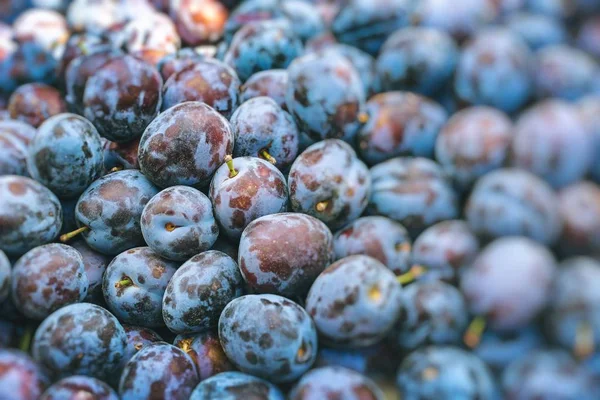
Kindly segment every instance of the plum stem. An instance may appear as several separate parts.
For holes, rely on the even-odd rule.
[[[33,331],[32,327],[29,325],[27,325],[24,332],[20,342],[19,345],[19,349],[27,353],[29,352],[31,342]]]
[[[233,177],[237,176],[238,172],[235,169],[233,163],[233,159],[231,155],[226,155],[224,159],[224,160],[228,167],[230,172],[229,173],[229,178],[233,178]]]
[[[319,202],[315,205],[315,209],[319,212],[321,212],[325,211],[329,203],[329,201],[325,200],[327,201],[323,201]]]
[[[63,243],[68,241],[80,234],[89,230],[90,229],[87,225],[77,229],[71,232],[61,235],[59,239]]]
[[[264,159],[272,164],[276,164],[277,162],[277,160],[273,157],[270,154],[267,149],[262,149],[259,153],[260,156]]]
[[[115,288],[119,289],[124,288],[126,288],[133,285],[133,281],[129,277],[125,276],[119,281],[115,283]]]
[[[426,272],[426,268],[420,265],[413,265],[409,270],[409,271],[396,277],[397,280],[401,285],[405,285],[412,282],[422,275]]]
[[[123,167],[121,166],[116,166],[112,168],[109,171],[109,173],[112,173],[117,172],[123,170]]]
[[[369,113],[364,112],[360,112],[357,117],[358,121],[362,124],[364,124],[368,122],[370,118],[368,114]]]
[[[591,324],[587,321],[581,321],[577,327],[575,339],[574,352],[575,356],[581,359],[586,358],[594,352],[595,348],[594,332]]]
[[[485,330],[486,326],[486,322],[485,318],[481,316],[476,316],[473,320],[468,327],[463,337],[463,340],[467,347],[472,349],[478,346],[480,342],[482,334]]]
[[[187,339],[180,340],[177,346],[185,352],[188,353],[191,351],[191,346],[194,339],[195,338],[185,338]]]
[[[165,229],[170,232],[174,231],[177,227],[176,225],[170,222],[169,222],[165,224]]]

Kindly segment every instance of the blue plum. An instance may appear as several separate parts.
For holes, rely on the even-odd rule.
[[[426,95],[433,95],[450,82],[457,65],[460,53],[457,45],[451,36],[442,30],[422,27],[406,27],[395,32],[387,38],[377,58],[376,69],[383,91],[402,90],[412,91]]]
[[[305,374],[294,386],[288,396],[290,400],[303,400],[316,399],[335,398],[351,400],[384,400],[384,394],[372,380],[365,376],[355,371],[341,367],[331,366],[333,367],[322,367],[314,369]]]
[[[202,381],[220,373],[234,370],[233,366],[225,354],[219,340],[218,333],[209,332],[179,335],[176,337],[173,344],[187,353],[192,359],[197,369],[200,380]]]
[[[281,213],[262,217],[250,223],[244,231],[240,240],[238,257],[240,270],[244,279],[249,287],[253,290],[260,293],[274,293],[286,296],[302,296],[306,293],[316,277],[334,260],[333,237],[326,225],[317,219],[308,215],[297,213]]]
[[[266,379],[274,383],[282,383],[294,381],[309,369],[314,362],[317,354],[317,333],[313,322],[308,314],[301,306],[281,296],[267,294],[263,295],[246,295],[231,301],[224,309],[219,320],[219,337],[226,355],[239,370]]]
[[[508,168],[504,168],[488,173],[477,181],[467,201],[465,209],[466,220],[473,231],[482,238],[487,240],[499,237],[520,235],[528,237],[545,244],[551,244],[555,242],[561,232],[562,224],[560,216],[558,199],[552,188],[539,178],[532,174],[523,170]]]
[[[86,298],[89,287],[89,283],[81,254],[70,246],[52,243],[34,248],[24,255],[15,263],[12,273],[12,292],[13,300],[18,309],[28,318],[42,320],[56,310],[67,305],[80,302]]]
[[[199,381],[196,369],[191,358],[186,355],[181,349],[166,343],[154,343],[145,347],[136,354],[126,365],[121,376],[119,384],[119,393],[121,400],[149,400],[158,398],[162,399],[183,400],[189,399],[191,393]]]
[[[437,136],[449,117],[447,113],[440,104],[423,96],[414,93],[394,91],[377,94],[369,99],[366,104],[365,111],[369,116],[369,120],[359,130],[356,140],[359,154],[368,164],[373,165],[398,156],[418,156],[432,158]]]
[[[242,157],[233,159],[230,163],[222,165],[216,172],[211,183],[209,195],[212,202],[215,216],[225,235],[234,241],[238,241],[247,225],[263,216],[287,211],[288,205],[288,191],[285,177],[277,168],[267,161],[254,157]],[[236,175],[230,170],[231,166]]]
[[[252,156],[262,158],[274,163],[282,171],[287,170],[298,154],[299,138],[298,129],[292,117],[285,111],[271,98],[262,96],[253,98],[243,103],[232,116],[230,121],[235,138],[234,157]]]
[[[532,77],[533,73],[532,64],[533,56],[527,45],[521,38],[505,28],[491,28],[477,34],[473,39],[466,44],[460,57],[455,75],[454,88],[459,98],[469,104],[478,105],[489,105],[510,113],[517,111],[526,103],[532,92]]]
[[[39,400],[42,393],[49,383],[49,380],[46,374],[34,360],[30,356],[23,352],[10,349],[0,349],[0,398],[7,400]]]
[[[12,175],[29,176],[27,169],[27,161],[28,145],[31,139],[36,135],[36,129],[21,121],[6,120],[0,122],[0,176],[5,175]]]
[[[411,240],[405,228],[400,224],[386,217],[374,216],[360,218],[345,226],[334,234],[334,247],[336,259],[341,259],[348,256],[363,254],[376,259],[385,265],[397,275],[407,272],[410,266],[411,248]]]
[[[38,400],[59,400],[83,398],[88,398],[96,400],[119,400],[117,393],[107,384],[102,381],[92,377],[78,375],[65,378],[55,383],[47,389]]]
[[[11,265],[10,261],[4,252],[0,249],[0,303],[4,301],[10,295],[11,291]]]
[[[338,139],[327,139],[312,145],[299,155],[292,165],[288,177],[291,208],[296,212],[301,212],[319,219],[335,230],[358,218],[363,212],[367,206],[371,189],[371,182],[368,169],[364,163],[357,158],[356,154],[350,145]]]
[[[284,109],[287,107],[285,98],[286,94],[288,79],[288,74],[286,69],[272,69],[270,70],[260,71],[250,76],[240,88],[240,102],[242,104],[252,98],[263,96],[273,99],[278,105]]]
[[[410,350],[431,344],[440,345],[444,344],[453,345],[458,345],[468,324],[468,315],[465,301],[460,291],[450,284],[440,281],[431,281],[429,282],[416,282],[406,287],[403,292],[404,311],[391,335],[395,338],[399,346],[404,349]]]
[[[90,376],[111,382],[120,365],[126,349],[126,335],[124,329],[116,318],[104,308],[88,303],[79,303],[64,307],[56,311],[45,319],[38,328],[32,341],[32,353],[34,358],[42,367],[47,368],[52,375],[56,379],[78,374]]]
[[[179,334],[205,331],[217,326],[220,314],[227,304],[243,294],[243,281],[235,261],[222,252],[211,250],[194,256],[179,268],[168,283],[162,302],[162,311],[164,322],[171,331]]]
[[[125,250],[144,244],[140,224],[141,215],[144,207],[151,198],[158,193],[158,189],[138,170],[123,170],[104,176],[97,180],[84,191],[77,202],[75,214],[78,226],[84,231],[82,234],[88,244],[92,249],[108,255],[117,255]]]
[[[7,175],[0,177],[0,248],[10,256],[19,256],[36,247],[54,240],[62,228],[62,207],[57,197],[48,189],[34,180],[19,176]]]
[[[558,197],[560,212],[563,222],[563,229],[560,237],[557,243],[557,249],[562,256],[587,255],[600,255],[600,186],[588,181],[580,181],[561,190]]]
[[[209,183],[212,175],[222,163],[226,155],[233,153],[234,137],[229,124],[227,120],[211,107],[201,102],[186,102],[177,105],[161,113],[147,128],[140,141],[138,157],[141,171],[153,182],[162,188],[176,185],[203,186]]]
[[[276,386],[265,380],[254,376],[239,372],[223,372],[201,382],[194,390],[189,400],[209,400],[217,398],[221,400],[247,400],[251,399],[262,400],[284,400],[285,396]]]
[[[600,96],[587,96],[579,101],[576,106],[579,112],[583,124],[593,138],[595,151],[591,168],[591,176],[596,182],[600,183]]]
[[[470,266],[465,269],[461,277],[460,286],[472,314],[485,317],[490,328],[500,331],[518,330],[529,324],[543,309],[549,301],[557,268],[556,261],[548,249],[530,239],[522,237],[509,237],[496,240],[484,248]]]
[[[435,154],[437,160],[459,188],[467,191],[477,179],[495,169],[501,168],[507,161],[513,139],[513,125],[508,116],[501,111],[487,106],[474,106],[457,112],[452,116],[441,130],[435,144]]]
[[[122,362],[123,367],[131,358],[143,348],[153,343],[165,341],[156,332],[149,328],[142,327],[123,324],[123,327],[126,333],[126,347]]]
[[[306,310],[313,319],[322,342],[330,345],[351,348],[365,347],[380,341],[391,330],[403,311],[403,291],[394,274],[384,265],[375,259],[364,255],[354,255],[339,260],[328,267],[318,276],[311,287],[306,300]]]
[[[104,167],[107,172],[113,172],[124,169],[139,169],[138,155],[139,143],[139,139],[137,139],[127,143],[117,143],[106,140],[104,144]]]
[[[362,81],[365,93],[367,97],[380,91],[380,81],[376,71],[375,58],[369,54],[355,47],[345,44],[337,43],[325,47],[323,53],[326,58],[329,52],[341,55],[347,59],[354,67],[358,73]]]
[[[545,47],[560,44],[566,42],[568,34],[564,26],[557,20],[545,15],[523,12],[510,15],[507,20],[506,25],[509,30],[518,35],[527,43],[532,50],[538,50]]]
[[[600,46],[598,43],[598,39],[600,36],[600,18],[596,15],[592,15],[587,19],[583,20],[581,25],[578,30],[576,42],[577,46],[578,47],[587,53],[597,58],[600,58]]]
[[[242,81],[247,80],[254,73],[270,69],[285,68],[297,57],[302,53],[303,48],[302,43],[287,20],[277,19],[279,20],[253,21],[246,24],[234,34],[228,49],[224,56],[224,62],[234,69]]]
[[[77,197],[93,182],[101,176],[104,171],[103,148],[100,136],[92,124],[84,118],[75,114],[63,113],[54,116],[47,120],[39,127],[38,132],[29,145],[27,161],[29,171],[32,177],[50,189],[58,196],[62,198],[70,198]]]
[[[408,230],[411,235],[415,236],[431,225],[444,220],[454,219],[458,214],[457,197],[440,166],[433,161],[419,157],[397,157],[381,163],[371,168],[372,191],[367,210],[370,215],[382,215],[400,222]]]
[[[443,346],[429,346],[410,353],[402,362],[398,371],[396,381],[398,387],[404,400],[416,400],[429,398],[444,399],[469,399],[492,400],[496,398],[493,377],[484,363],[476,356],[457,347]]]
[[[138,247],[126,251],[116,256],[107,267],[103,276],[102,289],[106,303],[110,311],[122,322],[150,328],[164,326],[162,315],[162,299],[168,283],[179,265],[178,263],[164,260],[156,253],[147,247]]]
[[[207,250],[213,245],[219,235],[219,230],[213,214],[212,205],[208,197],[196,189],[184,186],[173,186],[162,191],[151,199],[146,205],[141,216],[141,228],[145,241],[152,250],[162,257],[172,260],[184,261],[195,255]]]
[[[322,140],[328,138],[342,138],[348,142],[352,142],[360,125],[359,119],[365,100],[364,88],[358,73],[351,63],[343,56],[339,54],[318,52],[312,52],[295,59],[288,67],[288,82],[286,94],[286,102],[287,108],[297,121],[299,129],[305,133],[314,140]]]
[[[79,239],[72,242],[71,246],[81,254],[85,271],[88,280],[89,286],[86,297],[84,301],[96,304],[101,304],[104,300],[102,292],[102,278],[107,266],[112,261],[110,257],[95,251],[90,248],[83,239]]]

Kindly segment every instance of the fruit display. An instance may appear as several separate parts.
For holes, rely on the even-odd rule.
[[[600,400],[600,0],[0,0],[0,400]]]

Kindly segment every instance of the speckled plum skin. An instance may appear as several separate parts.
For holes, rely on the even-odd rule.
[[[399,156],[419,156],[432,158],[436,139],[442,127],[448,119],[447,113],[441,105],[423,96],[414,93],[397,91],[377,94],[366,103],[365,109],[369,116],[368,122],[362,126],[357,135],[357,147],[361,158],[371,165]]]
[[[7,175],[12,175],[29,176],[29,172],[27,170],[27,149],[29,140],[20,136],[11,129],[5,126],[7,121],[0,121],[0,176]]]
[[[420,265],[426,268],[426,274],[421,278],[430,279],[440,279],[454,284],[463,268],[469,266],[479,252],[480,248],[479,241],[466,222],[459,220],[449,220],[440,222],[428,228],[417,237],[412,248],[411,261],[412,265]]]
[[[331,366],[333,367],[322,367],[314,369],[305,374],[295,385],[288,396],[290,400],[301,400],[333,398],[352,400],[384,400],[383,392],[379,388],[371,379],[355,371],[341,367]]]
[[[48,189],[32,179],[19,176],[8,175],[0,177],[0,248],[10,256],[19,256],[33,248],[49,242],[56,238],[61,229],[62,223],[62,207],[57,197]]]
[[[15,305],[26,317],[38,320],[42,320],[56,310],[67,305],[83,301],[87,294],[89,286],[89,281],[85,272],[82,256],[78,251],[67,245],[53,243],[34,248],[24,255],[15,263],[12,273],[12,294]]]
[[[121,169],[140,169],[138,159],[139,138],[127,143],[120,143],[112,142],[107,140],[104,144],[104,150],[103,154],[105,171],[110,171],[114,168]]]
[[[250,222],[266,215],[286,212],[288,207],[288,188],[283,174],[274,166],[268,162],[254,157],[242,157],[233,159],[233,165],[238,174],[231,179],[230,172],[227,165],[223,164],[216,172],[211,183],[209,195],[212,201],[215,217],[222,228],[222,232],[232,239],[237,241],[241,236],[243,231]]]
[[[524,41],[507,29],[501,28],[490,28],[479,33],[470,41],[466,45],[461,55],[457,66],[454,87],[455,91],[460,99],[470,104],[492,106],[506,112],[515,112],[526,103],[532,93],[532,54]]]
[[[159,398],[178,400],[187,400],[199,380],[193,361],[181,349],[166,343],[156,343],[148,346],[139,351],[126,365],[119,382],[119,393],[121,400],[148,400]]]
[[[274,383],[290,382],[298,378],[310,368],[316,359],[317,351],[317,334],[315,325],[306,311],[296,303],[277,295],[264,294],[262,295],[246,295],[231,301],[223,311],[219,320],[219,337],[224,350],[230,361],[241,371],[266,379]]]
[[[555,259],[548,249],[530,239],[522,237],[499,238],[484,248],[473,262],[469,268],[465,269],[461,277],[460,286],[468,305],[470,311],[475,315],[480,315],[485,317],[491,329],[502,331],[519,329],[531,322],[546,305],[551,294],[552,284],[557,268]]]
[[[407,272],[410,266],[411,240],[405,228],[400,224],[386,217],[373,216],[359,218],[335,233],[334,238],[334,247],[336,259],[341,259],[348,256],[361,254],[373,257],[385,265],[397,275]]]
[[[359,217],[367,206],[371,190],[371,181],[368,169],[364,163],[358,159],[353,149],[346,143],[337,139],[328,139],[309,146],[293,163],[288,176],[291,208],[296,212],[301,212],[318,218],[334,230],[343,226]],[[324,205],[324,209],[319,209],[320,205]]]
[[[486,240],[504,236],[525,236],[546,244],[554,243],[560,233],[562,225],[559,212],[559,205],[557,197],[550,186],[534,175],[522,170],[508,168],[498,170],[487,174],[477,181],[466,204],[465,213],[466,219],[471,229],[479,236]]]
[[[274,293],[286,296],[304,295],[316,277],[334,260],[333,237],[327,226],[317,219],[304,214],[282,213],[262,217],[250,223],[244,231],[240,240],[238,260],[241,273],[248,285],[254,290],[261,293]]]
[[[156,116],[160,110],[162,99],[162,78],[156,69],[150,65],[131,56],[126,55],[115,57],[99,68],[86,82],[83,98],[83,115],[92,122],[102,136],[112,141],[119,142],[127,142],[140,136],[146,127]]]
[[[577,109],[570,104],[559,100],[548,100],[536,104],[524,112],[516,122],[514,140],[512,144],[512,165],[528,170],[538,175],[555,187],[562,187],[580,180],[589,170],[594,160],[595,153],[594,140],[586,128],[579,115]]]
[[[570,101],[575,101],[591,92],[595,85],[597,79],[598,65],[593,57],[579,49],[565,45],[559,44],[541,49],[536,55],[535,68],[537,72],[534,77],[535,93],[538,98],[558,98]]]
[[[141,227],[144,238],[149,247],[162,257],[172,260],[184,261],[197,254],[210,249],[218,237],[219,229],[213,215],[212,205],[208,197],[198,190],[185,186],[173,186],[162,191],[151,199],[145,206],[141,219]]]
[[[171,331],[178,334],[200,332],[208,330],[217,326],[221,312],[228,303],[243,294],[243,281],[235,261],[222,252],[211,250],[194,256],[179,268],[169,282],[163,298],[162,311],[164,322]]]
[[[411,235],[415,236],[431,225],[441,221],[455,218],[458,214],[457,196],[447,180],[440,166],[431,160],[419,157],[397,157],[381,163],[371,168],[370,173],[372,184],[372,190],[367,212],[372,215],[382,215],[398,221],[408,230]]]
[[[0,302],[2,302],[10,295],[11,291],[11,265],[10,261],[4,252],[0,249]]]
[[[162,110],[167,110],[175,105],[188,101],[197,101],[205,103],[213,108],[228,119],[239,104],[239,94],[240,80],[234,70],[224,63],[213,59],[202,59],[174,74],[166,81],[163,91],[164,96]]]
[[[387,267],[371,257],[360,255],[354,255],[339,260],[324,270],[317,278],[311,287],[306,300],[306,310],[314,320],[322,342],[330,345],[351,348],[366,347],[379,341],[389,332],[402,313],[402,289],[395,276]]]
[[[324,48],[324,54],[331,52],[339,54],[346,58],[355,68],[361,79],[367,97],[381,91],[380,85],[380,81],[375,68],[375,59],[369,54],[355,47],[349,45],[338,43],[327,45]]]
[[[201,61],[206,57],[192,48],[185,48],[173,53],[167,55],[160,60],[157,65],[157,68],[161,75],[165,84],[172,75]]]
[[[495,390],[493,378],[486,365],[477,356],[456,347],[444,346],[429,346],[413,352],[404,359],[397,373],[396,383],[401,393],[403,400],[416,400],[429,398],[444,399],[468,399],[491,400],[495,399]]]
[[[577,255],[600,254],[600,186],[588,181],[582,181],[567,187],[560,191],[558,197],[560,212],[563,222],[563,229],[557,244],[559,251],[562,255]]]
[[[64,112],[66,107],[58,90],[48,85],[41,83],[30,83],[21,86],[14,91],[9,99],[8,108],[9,113],[12,119],[23,121],[35,127],[39,127],[44,121],[54,115]]]
[[[441,130],[435,144],[435,153],[437,161],[460,189],[469,189],[473,182],[477,179],[493,170],[500,168],[506,163],[513,138],[513,125],[508,116],[499,110],[485,106],[475,106],[457,112],[452,116]]]
[[[552,297],[549,302],[547,324],[549,333],[554,341],[568,350],[576,348],[577,332],[583,323],[589,324],[594,338],[600,334],[600,262],[588,257],[577,257],[568,259],[561,264],[552,289]]]
[[[65,84],[66,72],[71,62],[80,56],[92,54],[102,51],[110,50],[111,45],[109,41],[106,37],[92,33],[81,33],[79,34],[72,34],[66,43],[57,68],[57,74],[62,83]]]
[[[288,80],[288,74],[286,69],[272,69],[270,70],[260,71],[250,76],[240,88],[240,102],[242,104],[252,98],[263,96],[271,98],[283,109],[287,109],[285,97],[286,95]]]
[[[360,126],[358,116],[364,106],[365,98],[364,88],[357,71],[347,59],[340,54],[328,53],[326,58],[322,52],[313,52],[297,58],[288,67],[288,82],[286,94],[286,102],[287,108],[297,121],[299,130],[304,132],[314,140],[321,140],[329,138],[341,138],[348,142],[352,142]]]
[[[270,69],[285,68],[297,57],[302,53],[303,48],[302,43],[294,32],[290,23],[285,20],[277,20],[255,21],[247,23],[235,33],[228,49],[224,56],[224,62],[231,66],[237,73],[242,81],[247,80],[254,73]]]
[[[88,303],[79,303],[64,307],[56,311],[45,319],[38,328],[35,334],[32,345],[32,352],[34,359],[50,372],[55,379],[78,374],[90,376],[106,381],[112,381],[124,355],[126,344],[126,334],[118,320],[104,308]]]
[[[144,207],[151,198],[158,193],[158,189],[138,170],[123,170],[104,176],[97,180],[84,191],[77,202],[75,214],[78,226],[86,226],[91,229],[81,234],[92,249],[108,255],[115,255],[144,243],[140,225],[141,216]]]
[[[151,329],[149,328],[142,327],[123,324],[123,327],[126,333],[126,347],[122,362],[123,366],[136,354],[143,348],[153,343],[164,341],[161,336]]]
[[[244,373],[231,371],[233,372],[224,372],[202,381],[194,390],[189,400],[209,400],[217,398],[221,400],[246,400],[250,399],[263,400],[284,400],[285,396],[276,386],[265,380]]]
[[[81,375],[79,376],[73,376],[65,378],[55,383],[47,389],[38,400],[55,400],[78,399],[111,400],[119,400],[117,393],[107,384],[95,378]]]
[[[459,50],[457,44],[447,32],[433,28],[417,27],[406,27],[397,31],[388,37],[382,47],[376,62],[376,69],[383,91],[400,90],[407,90],[431,96],[437,92],[450,81],[457,65],[459,56]]]
[[[81,238],[69,243],[73,248],[79,252],[82,258],[85,271],[89,283],[87,295],[84,301],[96,304],[103,302],[102,286],[102,278],[107,266],[111,261],[110,257],[95,251],[90,248],[84,240]]]
[[[415,349],[424,345],[435,344],[460,344],[461,338],[468,324],[468,314],[465,301],[460,291],[450,284],[440,281],[432,281],[430,282],[416,282],[406,287],[403,292],[404,310],[392,334],[401,348],[406,349]]]
[[[159,115],[148,127],[144,133],[140,142],[138,157],[141,171],[151,180],[160,187],[165,187],[177,185],[203,186],[209,183],[213,173],[222,163],[225,156],[233,152],[234,138],[228,121],[212,108],[204,103],[196,102],[187,102],[177,105]]]
[[[242,104],[233,115],[230,120],[235,139],[234,157],[249,156],[262,158],[261,151],[267,150],[270,155],[276,159],[276,166],[283,171],[287,170],[298,154],[299,142],[299,134],[298,129],[292,117],[285,111],[272,99],[268,97],[255,97]]]
[[[29,145],[27,160],[28,169],[32,177],[50,189],[58,196],[62,198],[72,198],[78,196],[93,182],[101,176],[104,170],[103,150],[100,136],[92,124],[84,118],[75,114],[63,113],[54,116],[47,120],[39,127],[38,132]]]
[[[542,350],[523,355],[507,366],[501,377],[501,387],[506,398],[523,399],[542,399],[546,398],[592,400],[597,397],[597,389],[592,386],[593,382],[588,372],[583,369],[569,354],[563,351],[554,349],[555,350]]]
[[[9,349],[0,349],[0,398],[11,400],[39,400],[40,396],[49,383],[49,380],[44,371],[25,353],[17,350]]]
[[[202,333],[178,335],[175,339],[173,344],[186,352],[192,359],[196,366],[200,380],[202,381],[220,373],[234,370],[233,366],[225,354],[222,347],[217,332],[205,332]]]
[[[102,288],[105,300],[110,311],[121,321],[125,323],[147,327],[157,327],[164,326],[161,309],[163,296],[167,285],[179,265],[174,262],[166,261],[148,247],[138,247],[124,252],[116,256],[108,266],[103,277]],[[128,279],[132,282],[124,285],[118,282]]]

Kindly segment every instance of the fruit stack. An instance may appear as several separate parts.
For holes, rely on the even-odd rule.
[[[325,400],[497,400],[591,400],[600,399],[600,0],[0,0],[0,400]]]

